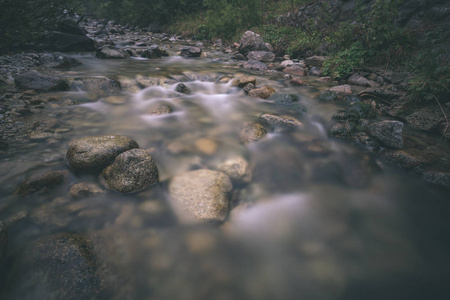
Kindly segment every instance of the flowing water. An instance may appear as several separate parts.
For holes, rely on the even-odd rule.
[[[108,299],[412,299],[447,299],[450,286],[450,210],[448,190],[429,185],[415,177],[388,166],[383,160],[347,143],[327,137],[325,125],[340,108],[339,104],[318,102],[319,92],[329,87],[307,78],[309,86],[295,87],[287,85],[283,75],[264,75],[241,69],[234,63],[223,61],[221,52],[208,51],[209,58],[185,59],[176,55],[177,47],[169,50],[170,56],[159,59],[99,60],[89,54],[76,56],[84,65],[59,72],[61,76],[72,78],[103,76],[123,81],[146,77],[182,80],[191,91],[189,95],[176,92],[174,84],[151,86],[136,92],[123,92],[124,104],[116,105],[100,100],[96,102],[85,101],[87,93],[76,90],[55,94],[63,100],[45,104],[61,125],[56,137],[30,143],[11,151],[2,159],[0,220],[23,218],[10,228],[7,261],[0,270],[3,293],[14,299],[21,299],[15,291],[31,284],[17,282],[31,279],[20,274],[20,253],[35,240],[61,232],[77,233],[92,239],[98,267],[96,274],[105,290],[98,297]],[[67,168],[64,161],[69,141],[75,138],[103,134],[126,135],[137,141],[140,147],[149,150],[158,167],[161,183],[138,193],[124,195],[109,192],[78,200],[72,199],[67,192],[77,182],[99,182],[94,175],[71,174],[68,181],[55,191],[25,197],[11,196],[13,189],[27,176],[39,171]],[[233,183],[233,207],[227,221],[221,225],[185,225],[178,222],[169,201],[167,184],[173,176],[194,169],[215,169],[226,160],[242,156],[249,164],[250,180]],[[287,105],[249,97],[227,79],[245,74],[256,76],[258,86],[271,86],[281,95],[294,94],[307,110],[306,114]],[[262,140],[248,144],[241,143],[240,132],[246,122],[256,121],[263,112],[293,116],[302,122],[302,127],[275,126]],[[173,114],[151,115],[153,108],[162,102],[173,107]],[[44,299],[55,299],[44,287],[38,294]]]

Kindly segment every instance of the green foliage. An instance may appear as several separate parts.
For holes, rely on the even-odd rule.
[[[9,50],[16,47],[21,47],[35,40],[43,30],[52,28],[56,22],[72,12],[80,8],[81,1],[77,0],[0,0],[0,42],[0,52]]]
[[[357,69],[363,66],[365,57],[367,57],[367,50],[363,46],[361,42],[355,42],[347,49],[342,50],[332,57],[328,59],[324,62],[324,69],[323,67],[324,74],[328,75],[335,79],[341,79],[346,77],[352,73]]]

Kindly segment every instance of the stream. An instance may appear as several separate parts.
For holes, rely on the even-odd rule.
[[[35,140],[6,153],[0,162],[0,220],[13,224],[8,230],[8,252],[0,270],[0,299],[6,299],[324,299],[363,300],[372,299],[450,299],[450,210],[448,189],[431,185],[419,178],[393,167],[375,155],[369,154],[357,146],[327,137],[327,125],[333,114],[344,107],[340,103],[319,102],[319,94],[331,86],[305,76],[306,86],[290,86],[282,74],[269,75],[240,68],[235,62],[226,60],[222,51],[207,49],[208,58],[183,58],[177,53],[183,45],[172,43],[165,47],[170,56],[157,59],[100,60],[91,53],[73,54],[83,65],[57,71],[58,75],[74,81],[78,78],[105,77],[120,81],[122,86],[119,102],[112,104],[103,98],[94,102],[73,83],[70,91],[46,94],[61,100],[44,102],[45,109],[57,119],[59,126],[52,136]],[[160,183],[137,193],[124,194],[108,191],[75,199],[68,194],[72,186],[81,182],[99,184],[97,176],[70,172],[66,181],[51,192],[20,196],[11,194],[28,175],[49,170],[68,170],[65,158],[70,140],[94,135],[122,135],[130,137],[151,154],[158,168]],[[172,178],[187,171],[201,169],[218,170],[223,161],[241,158],[249,165],[245,179],[233,181],[231,210],[224,224],[186,224],[179,220],[169,198],[168,185]],[[29,262],[29,251],[37,253],[49,245],[46,238],[67,232],[87,238],[89,254],[87,273],[39,268]],[[301,126],[272,125],[266,136],[255,142],[243,143],[240,136],[244,124],[258,120],[262,114],[288,115],[299,121]],[[257,87],[268,86],[274,88],[279,100],[266,100],[249,97],[242,89],[232,85],[232,80],[243,75],[255,76]],[[138,90],[132,88],[138,77],[160,82]],[[61,273],[79,283],[71,284],[50,277]],[[162,103],[174,110],[167,114],[153,114]],[[176,91],[180,81],[192,92],[185,94]],[[72,263],[83,267],[84,260],[77,257]],[[125,89],[124,82],[131,82],[131,88]],[[288,106],[282,99],[292,99]]]

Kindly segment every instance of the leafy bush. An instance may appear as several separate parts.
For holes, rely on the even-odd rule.
[[[324,69],[323,67],[324,74],[328,75],[335,79],[341,79],[346,77],[362,66],[363,66],[367,52],[366,48],[364,48],[361,42],[355,42],[347,49],[342,50],[332,57],[328,59],[324,62]]]

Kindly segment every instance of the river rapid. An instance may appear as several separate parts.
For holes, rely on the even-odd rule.
[[[314,77],[305,77],[306,86],[291,86],[281,73],[266,74],[242,69],[218,50],[206,49],[208,58],[183,58],[177,53],[183,45],[167,44],[168,57],[150,59],[100,60],[91,53],[74,55],[83,65],[57,71],[58,75],[74,81],[78,78],[107,77],[121,82],[120,103],[111,103],[103,99],[93,102],[73,84],[70,91],[42,95],[59,100],[44,103],[44,109],[58,120],[58,131],[11,150],[1,157],[0,218],[8,227],[8,248],[0,270],[1,299],[193,299],[386,299],[448,299],[450,286],[450,210],[448,189],[430,185],[419,178],[392,167],[382,159],[354,145],[327,137],[327,132],[332,115],[343,108],[343,104],[318,101],[319,93],[332,86],[317,82]],[[21,196],[12,193],[28,175],[49,170],[68,170],[65,157],[69,142],[76,138],[106,134],[129,136],[151,154],[159,169],[160,183],[137,193],[127,194],[105,191],[88,197],[72,198],[69,191],[74,184],[82,182],[98,184],[98,177],[70,172],[65,182],[50,192]],[[204,169],[217,170],[223,162],[235,158],[242,158],[249,166],[245,179],[233,181],[232,202],[228,218],[223,224],[187,224],[180,222],[170,200],[167,186],[173,177],[189,170]],[[302,126],[271,125],[267,135],[258,141],[243,144],[240,134],[244,125],[259,119],[262,114],[287,115],[298,120]],[[249,97],[242,89],[231,85],[232,79],[244,75],[256,76],[256,85],[275,88],[277,95],[294,95],[292,104]],[[52,252],[52,237],[70,233],[84,238],[82,247],[77,240],[70,239],[67,252],[72,258]],[[37,265],[28,257],[40,253],[66,261],[67,272],[62,266],[48,269]],[[139,90],[133,88],[137,78],[149,78],[158,83]],[[172,107],[173,113],[156,115],[152,113],[161,103]],[[75,283],[68,284],[52,277],[66,273]],[[180,81],[192,92],[185,94],[176,91]]]

